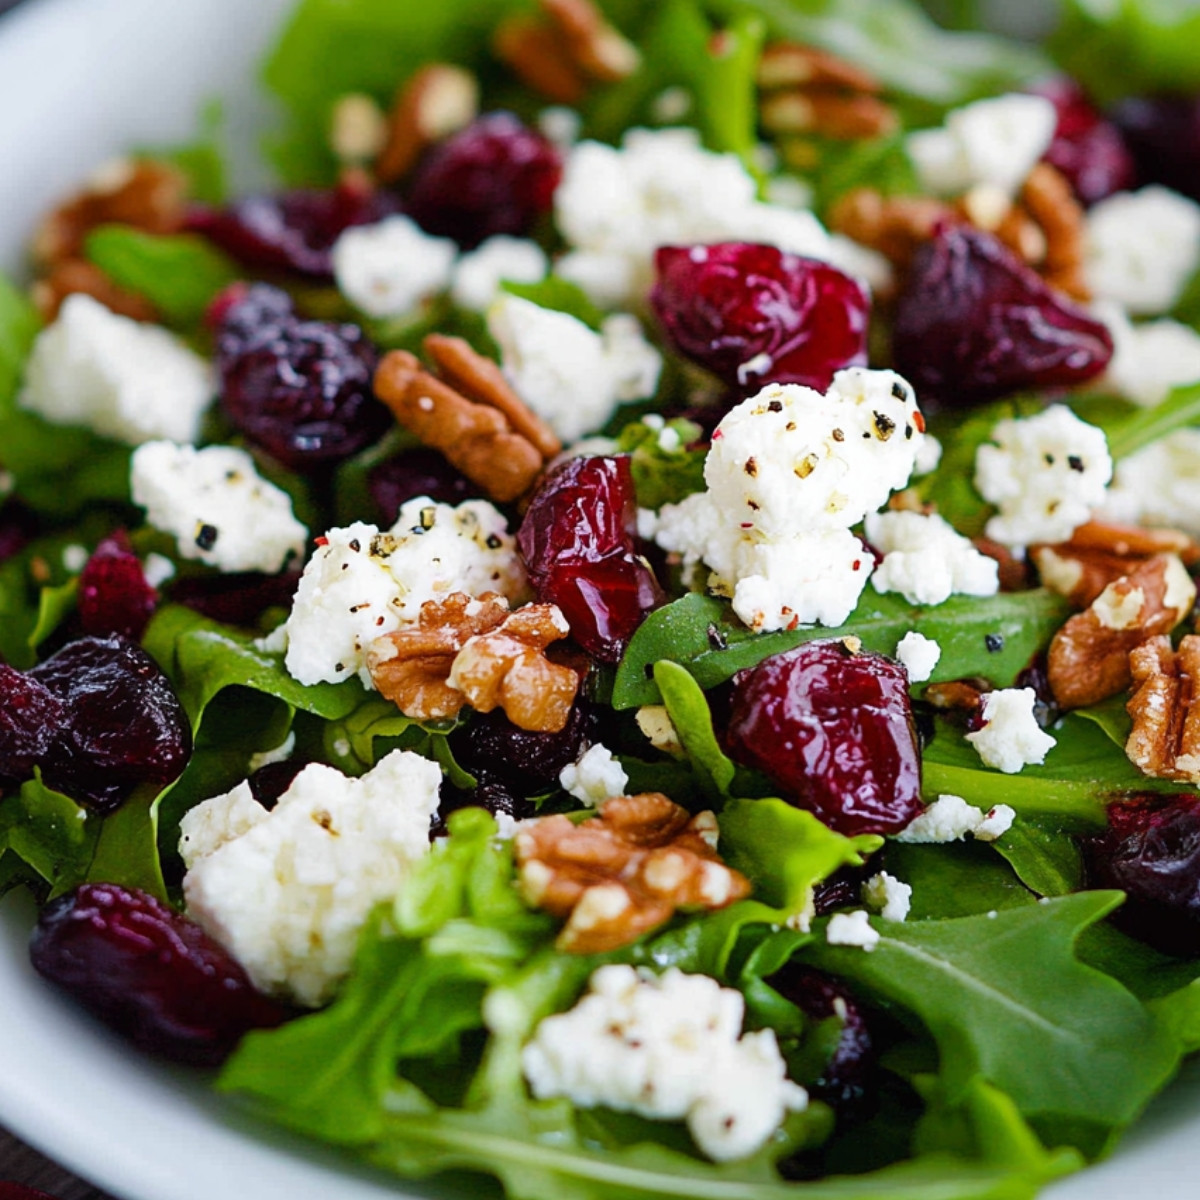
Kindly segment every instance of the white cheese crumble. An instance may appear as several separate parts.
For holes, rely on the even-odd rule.
[[[902,922],[906,920],[911,906],[912,886],[883,871],[868,878],[862,886],[862,897],[863,903],[880,914],[884,920]]]
[[[525,597],[526,580],[513,537],[507,533],[505,517],[487,501],[469,500],[455,507],[417,496],[402,505],[395,524],[387,532],[363,522],[329,530],[305,567],[286,626],[286,670],[301,683],[338,682],[357,673],[366,687],[373,688],[364,653],[373,640],[419,620],[421,604],[456,591],[475,596],[494,590],[516,604]]]
[[[966,740],[972,744],[985,764],[1008,774],[1016,773],[1026,765],[1042,763],[1047,752],[1056,745],[1056,740],[1040,728],[1034,715],[1036,694],[1032,688],[1008,688],[989,692],[983,698],[981,714],[984,724],[979,730],[966,734]]]
[[[70,543],[63,547],[61,557],[63,567],[69,572],[76,574],[80,572],[86,564],[90,556],[86,547],[79,543]]]
[[[908,135],[905,148],[916,169],[922,190],[946,196],[957,195],[979,185],[995,187],[1011,198],[1050,145],[1058,119],[1053,103],[1039,95],[1010,94],[977,101],[949,112],[942,128],[917,131]]]
[[[1200,382],[1200,334],[1187,325],[1165,318],[1133,326],[1116,304],[1097,305],[1096,314],[1104,320],[1113,338],[1114,351],[1105,372],[1096,382],[1097,391],[1114,391],[1142,407],[1153,407],[1165,400],[1174,387]]]
[[[241,963],[257,988],[314,1007],[327,1001],[350,967],[361,928],[375,905],[394,896],[413,865],[428,852],[430,820],[437,809],[441,772],[435,763],[409,751],[392,751],[363,777],[354,780],[321,763],[305,767],[269,813],[255,803],[245,782],[228,795],[202,803],[183,819],[181,849],[189,868],[182,884],[188,912]]]
[[[158,588],[176,575],[176,565],[172,560],[163,555],[156,552],[152,552],[146,556],[143,565],[143,573],[147,583],[154,588]]]
[[[720,986],[714,979],[670,968],[661,975],[626,965],[606,965],[593,972],[588,992],[570,1011],[544,1018],[522,1052],[522,1068],[537,1099],[563,1096],[579,1107],[603,1106],[661,1120],[685,1120],[698,1149],[716,1162],[743,1158],[759,1150],[790,1111],[804,1110],[809,1099],[804,1089],[788,1079],[773,1029],[741,1034],[745,1003],[739,991]]]
[[[1090,519],[1092,510],[1102,504],[1113,469],[1104,431],[1079,419],[1064,405],[1056,404],[1031,417],[1000,420],[992,431],[992,441],[978,447],[975,463],[975,484],[981,495],[1000,510],[987,522],[986,535],[1008,547],[1021,548],[1037,542],[1058,542],[1068,540],[1076,528]]]
[[[1156,184],[1134,192],[1119,192],[1098,202],[1087,213],[1084,239],[1085,245],[1084,278],[1096,301],[1113,300],[1133,314],[1150,316],[1164,313],[1174,305],[1200,261],[1200,205],[1174,191]]]
[[[710,569],[709,588],[732,599],[737,616],[755,630],[772,630],[812,623],[839,625],[852,610],[871,572],[872,560],[850,529],[908,481],[924,433],[911,387],[893,372],[853,368],[837,372],[826,394],[798,385],[772,385],[733,408],[720,422],[705,462],[706,491],[662,508],[654,525],[654,539],[665,549],[682,555],[686,566],[703,560]]]
[[[998,804],[985,813],[978,807],[968,804],[961,796],[943,793],[896,836],[896,841],[923,844],[942,844],[962,840],[969,835],[981,841],[994,841],[1011,827],[1016,812],[1009,805]]]
[[[458,306],[483,313],[496,298],[504,282],[535,283],[544,279],[548,269],[548,260],[540,246],[532,240],[504,235],[495,235],[487,239],[475,249],[462,255],[454,266],[450,288],[451,299]]]
[[[659,352],[646,341],[636,318],[621,313],[606,319],[599,334],[568,313],[547,309],[514,295],[502,293],[487,311],[488,329],[500,348],[502,369],[512,387],[530,408],[548,422],[563,441],[568,443],[603,425],[621,403],[653,396],[663,363]]]
[[[967,537],[960,535],[942,516],[908,511],[868,513],[865,523],[865,532],[869,543],[884,556],[871,578],[877,592],[900,592],[911,604],[938,605],[953,595],[991,596],[999,591],[998,562],[979,552]]]
[[[625,795],[628,784],[628,776],[621,764],[607,747],[599,742],[588,747],[574,763],[567,764],[561,771],[559,777],[560,785],[572,796],[589,807],[599,807],[606,799]]]
[[[941,656],[941,646],[937,641],[915,631],[909,631],[898,642],[894,656],[905,668],[911,683],[923,682],[929,679]]]
[[[458,248],[452,240],[428,235],[409,217],[394,214],[377,223],[350,227],[339,236],[331,252],[336,283],[343,296],[368,316],[379,318],[402,316],[414,310],[425,300],[447,288]]]
[[[1200,430],[1185,427],[1153,442],[1118,462],[1113,483],[1107,492],[1101,514],[1105,519],[1133,524],[1176,527],[1200,538]]]
[[[868,911],[860,909],[849,912],[834,913],[830,918],[826,928],[826,940],[829,945],[856,947],[868,952],[874,950],[881,937],[878,931],[871,926]]]
[[[115,314],[91,297],[79,292],[66,298],[56,320],[37,335],[27,365],[18,404],[55,424],[82,425],[103,436],[135,446],[158,437],[193,443],[199,436],[202,417],[217,390],[209,364],[166,329]]]
[[[138,447],[131,458],[130,485],[133,502],[145,509],[148,523],[175,538],[181,557],[202,562],[228,573],[254,571],[272,574],[281,570],[291,556],[303,557],[308,531],[294,516],[289,495],[259,475],[250,453],[232,446],[214,445],[200,449],[167,441],[150,441]]]

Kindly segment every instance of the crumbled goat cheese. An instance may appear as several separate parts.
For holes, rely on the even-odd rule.
[[[880,933],[870,925],[869,915],[867,911],[861,909],[848,912],[841,912],[831,915],[826,930],[827,944],[856,947],[868,952],[874,949],[880,940]]]
[[[1051,143],[1058,119],[1053,103],[1043,97],[1023,94],[1009,94],[975,102],[949,112],[943,127],[910,133],[906,140],[906,150],[916,169],[922,190],[952,197],[980,185],[995,187],[1011,198]]]
[[[152,588],[158,588],[176,575],[176,567],[173,561],[161,554],[152,552],[146,556],[143,565],[143,573],[146,581]]]
[[[1186,428],[1172,432],[1119,461],[1116,466],[1114,480],[1106,495],[1101,515],[1106,519],[1133,524],[1176,527],[1200,538],[1200,429]]]
[[[339,236],[332,250],[334,273],[339,291],[363,313],[376,318],[402,316],[417,308],[423,301],[447,288],[457,253],[457,246],[452,240],[429,235],[407,216],[394,215],[374,224],[349,227]]]
[[[557,263],[556,273],[582,287],[601,307],[621,307],[641,303],[653,280],[653,253],[659,246],[759,240],[791,252],[826,259],[830,248],[830,237],[811,213],[758,202],[755,181],[735,154],[716,154],[702,148],[696,130],[680,128],[659,130],[635,129],[627,131],[619,148],[585,140],[570,148],[554,201],[557,225],[572,249]]]
[[[542,135],[561,149],[568,149],[578,141],[582,123],[582,115],[575,109],[567,106],[553,105],[541,110],[536,119],[537,126]]]
[[[1116,302],[1135,315],[1157,315],[1171,310],[1200,261],[1200,204],[1160,185],[1152,185],[1135,192],[1119,192],[1100,201],[1087,211],[1084,236],[1085,250],[1084,275],[1094,300]]]
[[[451,298],[458,306],[483,313],[500,293],[502,283],[536,283],[544,278],[548,269],[548,261],[540,246],[533,240],[496,235],[487,239],[475,249],[461,256],[454,267],[450,290]]]
[[[305,567],[286,626],[286,670],[301,683],[338,682],[357,673],[366,687],[373,687],[364,653],[373,640],[417,621],[422,604],[457,591],[475,596],[494,590],[515,603],[524,598],[526,581],[513,537],[506,532],[506,518],[487,501],[469,500],[455,507],[418,496],[404,503],[392,528],[384,532],[363,521],[328,531]]]
[[[941,442],[931,434],[927,433],[919,446],[913,474],[919,476],[928,474],[936,469],[941,460],[943,449]]]
[[[865,523],[866,540],[884,556],[871,578],[877,592],[900,592],[912,604],[937,605],[955,594],[990,596],[999,591],[998,562],[979,552],[967,537],[960,535],[942,516],[908,511],[868,513]]]
[[[175,538],[181,557],[200,561],[227,573],[255,571],[271,574],[279,572],[291,556],[302,557],[309,531],[294,516],[289,495],[259,475],[252,456],[244,450],[219,444],[200,449],[167,441],[152,441],[138,447],[131,458],[130,481],[132,500],[145,509],[148,523]]]
[[[698,1149],[717,1162],[747,1157],[762,1146],[791,1110],[803,1110],[809,1101],[805,1090],[787,1078],[786,1067],[771,1028],[741,1035],[745,1001],[737,990],[721,987],[714,979],[669,968],[661,976],[626,965],[607,965],[593,972],[588,993],[569,1011],[543,1019],[522,1052],[522,1068],[536,1098],[565,1097],[579,1107],[600,1106],[662,1120],[685,1119]]]
[[[735,611],[752,629],[771,630],[811,623],[838,625],[850,614],[871,571],[872,561],[850,529],[885,502],[890,492],[905,485],[912,471],[924,426],[911,389],[895,372],[854,368],[837,372],[826,395],[798,385],[772,385],[731,409],[718,426],[705,462],[706,491],[662,508],[654,523],[654,538],[663,549],[681,554],[688,565],[703,560],[710,569],[709,588],[732,598]]]
[[[603,744],[597,743],[587,748],[576,762],[568,764],[560,771],[559,784],[570,794],[588,807],[597,807],[612,797],[623,796],[628,785],[628,776],[620,763]]]
[[[1162,402],[1174,387],[1200,382],[1200,334],[1187,325],[1165,318],[1136,325],[1130,323],[1118,306],[1110,303],[1096,306],[1096,314],[1104,320],[1112,335],[1115,350],[1105,372],[1096,382],[1097,390],[1117,393],[1143,407],[1152,407]]]
[[[662,363],[660,353],[644,339],[637,319],[620,313],[606,319],[599,334],[568,313],[547,309],[512,294],[501,294],[487,312],[488,328],[501,350],[502,368],[510,384],[526,404],[549,423],[564,442],[571,442],[605,423],[620,403],[654,395]]]
[[[994,841],[1011,827],[1016,812],[1006,804],[996,805],[985,814],[982,810],[967,803],[961,796],[943,793],[895,837],[897,841],[922,844],[941,844],[962,840],[968,835],[982,841]]]
[[[884,920],[902,922],[906,920],[911,906],[912,887],[884,871],[876,874],[867,879],[862,886],[862,902],[872,909],[878,911]]]
[[[86,564],[89,558],[89,553],[86,547],[78,543],[71,543],[63,547],[61,555],[63,567],[71,573],[79,573]]]
[[[29,358],[18,404],[55,424],[85,425],[100,435],[134,446],[159,437],[191,443],[199,437],[202,417],[216,392],[211,366],[166,329],[117,315],[89,296],[79,293],[67,297],[56,320],[38,334]]]
[[[359,779],[349,778],[325,764],[311,764],[303,769],[269,812],[251,815],[252,797],[247,783],[192,810],[182,824],[181,852],[190,865],[182,885],[188,913],[237,959],[257,988],[313,1007],[326,1002],[351,966],[360,930],[375,905],[395,895],[412,866],[429,851],[429,823],[438,806],[441,771],[435,763],[410,751],[392,751]]]
[[[1042,763],[1047,752],[1056,745],[1055,739],[1040,728],[1034,715],[1036,694],[1033,688],[1007,688],[987,693],[983,698],[981,714],[984,725],[979,729],[964,736],[973,745],[984,763],[1005,773],[1016,773],[1026,765]]]
[[[915,683],[923,682],[929,679],[941,656],[941,648],[938,642],[915,631],[909,631],[900,640],[896,648],[895,657],[906,669],[910,682]]]
[[[1064,405],[1056,404],[1031,417],[1000,420],[992,430],[992,442],[978,447],[975,463],[975,484],[981,495],[1000,510],[987,522],[986,535],[1008,547],[1023,547],[1036,542],[1058,542],[1068,540],[1076,528],[1090,519],[1092,510],[1102,504],[1113,469],[1104,431],[1079,419]]]

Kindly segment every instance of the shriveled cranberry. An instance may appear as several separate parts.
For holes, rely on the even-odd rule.
[[[816,916],[823,916],[841,907],[860,905],[862,886],[866,876],[864,868],[848,866],[840,869],[813,888],[813,908]]]
[[[536,807],[532,802],[517,795],[505,785],[497,782],[481,782],[476,788],[469,790],[457,789],[444,780],[440,790],[439,809],[432,822],[430,838],[444,836],[448,833],[447,821],[450,814],[463,808],[472,807],[482,808],[494,816],[522,820],[536,815]]]
[[[285,294],[265,284],[248,287],[239,284],[230,296],[219,297],[212,310],[216,320],[216,365],[220,380],[222,409],[234,426],[250,440],[286,466],[301,471],[346,458],[379,438],[392,421],[387,409],[373,396],[372,379],[378,358],[377,350],[357,325],[305,319],[295,313]]]
[[[184,605],[214,620],[233,625],[253,626],[264,612],[272,608],[290,608],[300,577],[298,570],[272,576],[256,573],[213,574],[176,577],[169,585],[169,595],[172,602]]]
[[[851,651],[841,640],[816,640],[771,657],[735,676],[727,740],[731,756],[764,771],[788,801],[813,812],[832,828],[844,834],[893,833],[904,827],[921,811],[919,751],[904,667],[881,654]]]
[[[406,212],[428,233],[452,238],[465,248],[473,247],[496,234],[528,235],[539,218],[550,210],[562,170],[561,154],[553,144],[508,112],[495,112],[483,115],[462,130],[436,145],[413,172],[405,206]]]
[[[1140,184],[1158,183],[1200,201],[1200,96],[1163,95],[1127,98],[1116,105],[1109,115],[1122,133],[1135,161]]]
[[[1047,654],[1040,653],[1018,674],[1014,683],[1015,688],[1033,688],[1035,695],[1033,713],[1040,728],[1048,728],[1056,722],[1061,714],[1061,710],[1049,681]]]
[[[1057,114],[1057,123],[1051,144],[1043,157],[1067,178],[1080,202],[1089,206],[1115,192],[1133,187],[1135,176],[1134,161],[1118,128],[1097,110],[1077,83],[1063,75],[1041,82],[1034,90],[1054,104]]]
[[[246,196],[223,208],[196,207],[188,213],[187,228],[210,239],[243,265],[260,270],[286,271],[321,280],[333,278],[331,250],[341,233],[353,226],[375,222],[399,209],[396,197],[377,191],[354,179],[330,190],[302,190]]]
[[[840,981],[818,970],[792,963],[766,981],[814,1022],[840,1021],[840,1031],[819,1077],[807,1086],[812,1095],[840,1109],[852,1108],[863,1101],[876,1061],[876,1052],[862,1008]]]
[[[133,551],[126,532],[119,528],[99,543],[82,570],[79,580],[78,606],[82,627],[86,633],[99,636],[118,634],[135,641],[139,640],[157,604],[157,592],[146,580],[141,561]]]
[[[287,790],[300,772],[309,764],[302,759],[289,759],[284,761],[266,764],[249,775],[247,782],[253,797],[265,809],[270,811]]]
[[[1200,795],[1193,793],[1166,794],[1142,793],[1109,806],[1107,831],[1083,842],[1090,887],[1124,889],[1127,902],[1114,914],[1113,921],[1133,935],[1166,952],[1191,957],[1200,953]]]
[[[713,372],[732,387],[748,393],[757,391],[766,381],[802,384],[825,391],[837,369],[867,363],[867,331],[870,302],[865,289],[855,280],[829,264],[759,244],[723,243],[712,246],[660,247],[655,256],[657,278],[649,300],[669,340],[680,353]]]
[[[438,502],[456,505],[479,494],[479,489],[457,470],[437,451],[425,446],[402,451],[373,467],[368,474],[368,488],[372,499],[378,508],[382,524],[394,523],[402,503],[417,496],[425,495]]]
[[[44,684],[6,664],[0,663],[0,777],[18,781],[31,777],[35,766],[41,765],[53,746],[59,730],[66,725],[67,711],[64,701]]]
[[[960,224],[945,224],[917,251],[907,283],[897,301],[893,334],[893,356],[896,369],[912,383],[924,402],[931,400],[946,406],[961,406],[1029,388],[1067,387],[1089,380],[1103,371],[1112,355],[1112,336],[1104,324],[1054,290],[991,234]]]
[[[573,458],[548,475],[533,496],[518,533],[518,545],[539,600],[559,605],[567,620],[573,637],[590,654],[601,661],[616,662],[645,615],[663,601],[663,593],[648,563],[635,552],[636,497],[628,456]]]
[[[102,883],[85,884],[45,906],[31,939],[30,954],[34,968],[106,1023],[144,1049],[180,1062],[209,1066],[219,1065],[249,1029],[276,1026],[289,1016],[286,1009],[255,991],[238,963],[199,926],[143,891]]]

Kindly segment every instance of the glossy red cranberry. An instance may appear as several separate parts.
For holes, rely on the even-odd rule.
[[[787,801],[809,810],[842,834],[895,833],[921,812],[920,757],[904,668],[892,660],[873,652],[851,652],[841,640],[817,640],[770,657],[735,677],[727,739],[731,756],[766,773]]]
[[[840,869],[813,888],[813,906],[816,917],[824,916],[839,908],[861,906],[861,893],[866,874],[864,868],[848,866]]]
[[[896,369],[912,383],[921,399],[955,408],[1029,388],[1042,389],[1077,385],[1102,373],[1114,350],[1107,326],[1054,290],[992,235],[961,224],[946,224],[917,251],[907,283],[897,301],[893,334],[893,357]]]
[[[1052,142],[1043,158],[1059,170],[1067,179],[1081,203],[1089,206],[1115,192],[1130,189],[1135,181],[1134,161],[1119,129],[1094,107],[1083,90],[1071,78],[1060,76],[1045,81],[1033,90],[1054,103],[1057,113],[1057,122]]]
[[[1140,184],[1158,183],[1200,201],[1200,96],[1170,96],[1130,97],[1116,105],[1110,115],[1124,137],[1135,161]]]
[[[330,190],[302,190],[246,196],[223,208],[196,207],[188,214],[188,228],[210,239],[243,265],[258,270],[291,272],[324,281],[333,277],[331,250],[341,233],[353,226],[377,222],[399,208],[397,198],[353,180]]]
[[[45,906],[31,939],[30,952],[34,968],[102,1020],[145,1050],[187,1064],[217,1066],[249,1029],[279,1025],[288,1016],[287,1010],[254,990],[239,964],[199,926],[144,892],[109,884],[85,884]]]
[[[126,532],[119,528],[100,542],[84,566],[79,579],[78,608],[82,627],[87,634],[102,636],[118,634],[133,641],[139,640],[157,604],[157,592],[146,580],[141,561],[133,552]]]
[[[681,354],[718,375],[727,384],[744,393],[755,393],[767,382],[804,384],[824,392],[838,369],[867,363],[867,331],[870,301],[861,284],[827,263],[786,253],[765,244],[723,243],[709,246],[661,247],[655,252],[657,278],[649,300],[669,340]]]
[[[302,759],[289,759],[284,761],[270,763],[259,768],[247,777],[247,783],[254,799],[268,811],[272,810],[283,795],[290,787],[296,777],[309,763]]]
[[[378,509],[381,525],[393,524],[403,503],[415,497],[425,495],[439,502],[456,505],[467,499],[479,496],[479,489],[448,462],[442,454],[430,448],[420,447],[402,451],[378,464],[369,471],[368,490]]]
[[[1113,804],[1108,808],[1108,828],[1104,834],[1085,840],[1084,848],[1090,886],[1125,890],[1127,901],[1114,915],[1114,922],[1133,935],[1166,952],[1192,957],[1200,953],[1200,796],[1193,792],[1168,795],[1144,793]]]
[[[447,822],[451,813],[470,807],[482,808],[495,817],[521,820],[536,816],[537,809],[532,801],[519,796],[504,784],[493,782],[483,782],[473,789],[467,790],[457,789],[444,780],[440,790],[440,804],[431,824],[430,837],[434,838],[444,836],[449,832]]]
[[[231,295],[219,297],[211,310],[216,322],[216,365],[220,380],[222,409],[234,426],[256,445],[293,470],[303,471],[344,459],[378,439],[391,423],[390,413],[373,395],[372,380],[379,354],[358,326],[306,319],[295,314],[285,293],[263,284],[251,286],[237,285]]]
[[[54,744],[60,730],[65,727],[69,717],[64,700],[44,684],[6,664],[0,663],[0,777],[14,782],[30,778],[35,767],[42,765]]]
[[[290,608],[300,579],[299,570],[272,576],[256,573],[212,574],[176,577],[168,586],[170,601],[189,607],[214,621],[239,626],[254,626],[266,611],[273,608]]]
[[[404,210],[428,233],[452,238],[465,248],[473,247],[497,233],[523,237],[531,231],[540,217],[549,212],[562,170],[561,154],[553,144],[506,111],[486,114],[433,148],[413,171]]]
[[[569,623],[572,636],[590,654],[601,661],[618,662],[626,644],[648,612],[663,602],[663,593],[646,561],[635,552],[636,495],[628,456],[573,458],[548,475],[534,494],[518,532],[518,545],[539,600],[559,605]]]

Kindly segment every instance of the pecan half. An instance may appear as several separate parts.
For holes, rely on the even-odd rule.
[[[953,217],[953,211],[949,205],[934,197],[920,196],[886,196],[873,188],[859,187],[846,192],[833,203],[829,215],[829,225],[832,230],[881,253],[898,269],[907,269],[920,245],[932,237],[935,227],[941,222]]]
[[[1200,784],[1200,705],[1196,704],[1196,684],[1200,674],[1200,636],[1188,635],[1181,640],[1178,651],[1173,650],[1168,636],[1160,635],[1145,642],[1130,654],[1130,666],[1135,689],[1126,707],[1133,721],[1133,727],[1126,744],[1126,752],[1130,760],[1146,775]]]
[[[87,294],[113,312],[140,321],[156,321],[159,316],[157,309],[145,297],[118,287],[99,267],[84,258],[68,258],[57,263],[49,269],[48,273],[34,282],[31,288],[31,297],[43,320],[48,323],[55,319],[62,304],[70,294]]]
[[[1081,707],[1096,703],[1125,689],[1131,682],[1130,653],[1148,639],[1171,632],[1190,612],[1196,593],[1195,586],[1177,555],[1162,554],[1146,560],[1125,576],[1107,585],[1086,610],[1071,617],[1053,637],[1048,654],[1048,679],[1056,700],[1063,709]]]
[[[375,174],[381,182],[390,183],[403,177],[415,164],[425,149],[468,125],[479,112],[479,85],[474,75],[459,66],[443,63],[430,63],[416,71],[398,91],[387,118],[383,144],[375,164]]]
[[[605,952],[625,945],[666,922],[676,910],[716,910],[750,894],[751,886],[744,876],[724,864],[716,850],[718,831],[714,814],[705,811],[694,817],[659,792],[608,799],[598,815],[575,825],[567,816],[557,815],[524,822],[514,838],[522,892],[529,903],[567,920],[556,942],[559,950],[580,954]]]

